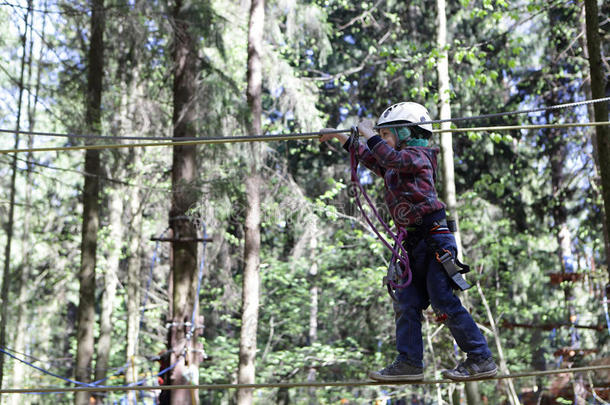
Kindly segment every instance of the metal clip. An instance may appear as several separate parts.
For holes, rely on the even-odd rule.
[[[462,275],[460,270],[454,261],[453,256],[449,250],[443,248],[442,255],[439,255],[439,252],[436,252],[436,257],[437,261],[441,264],[444,270],[451,279],[460,290],[464,291],[472,287],[471,285],[466,282]]]
[[[388,267],[387,274],[383,278],[383,285],[387,287],[388,292],[393,301],[398,302],[395,292],[392,286],[392,282],[395,285],[399,284],[404,275],[404,274],[399,263],[393,258]]]
[[[349,149],[356,148],[358,147],[359,141],[359,133],[358,128],[357,126],[353,126],[351,127],[350,136],[348,142]]]

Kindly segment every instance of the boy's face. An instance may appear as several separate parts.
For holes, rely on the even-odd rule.
[[[391,130],[390,128],[383,128],[379,129],[379,134],[384,141],[391,147],[396,149],[396,138],[394,134]]]

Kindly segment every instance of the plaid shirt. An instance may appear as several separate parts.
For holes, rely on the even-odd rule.
[[[409,147],[399,150],[392,148],[380,136],[374,136],[368,140],[367,145],[359,144],[358,153],[359,160],[369,169],[384,179],[385,187],[385,201],[396,224],[403,226],[414,226],[421,225],[425,215],[444,209],[445,205],[438,199],[435,187],[438,148],[418,147]],[[345,148],[349,150],[346,142]]]

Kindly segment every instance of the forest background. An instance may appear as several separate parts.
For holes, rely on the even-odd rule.
[[[350,191],[348,154],[337,144],[321,145],[315,140],[216,144],[172,148],[168,146],[69,150],[84,145],[134,143],[122,137],[219,137],[313,131],[326,127],[348,128],[363,118],[375,119],[389,104],[410,99],[425,105],[434,117],[460,117],[549,106],[592,98],[583,2],[475,0],[443,1],[270,0],[263,2],[102,0],[87,1],[9,0],[0,2],[0,148],[63,148],[67,149],[0,155],[0,243],[4,248],[3,264],[0,383],[5,387],[38,387],[104,379],[104,384],[157,383],[157,373],[177,361],[185,383],[247,383],[246,346],[254,344],[255,382],[328,381],[366,378],[367,371],[382,367],[394,357],[392,304],[382,285],[389,257],[356,208]],[[433,142],[444,146],[438,188],[459,221],[464,260],[475,269],[466,278],[477,286],[461,296],[486,336],[504,373],[603,363],[610,350],[610,323],[604,302],[608,278],[602,195],[596,161],[595,128],[578,127],[454,133],[452,139],[435,134]],[[609,387],[608,374],[580,374],[563,379],[544,377],[463,385],[258,390],[244,395],[229,391],[200,391],[195,399],[201,403],[382,403],[405,400],[415,403],[516,403],[553,397],[562,404],[597,401],[591,386]],[[426,377],[432,378],[461,359],[450,334],[429,310],[424,315]],[[459,123],[455,127],[594,122],[591,105]],[[243,340],[244,321],[248,267],[260,278],[260,294],[256,289],[254,341]],[[2,395],[2,403],[88,403],[88,394]],[[96,393],[97,403],[153,403],[153,393]],[[610,4],[600,1],[598,15],[603,56],[610,53]],[[360,171],[361,181],[382,211],[382,183]],[[27,131],[103,135],[106,139],[27,135]],[[174,263],[182,258],[188,273],[180,293]],[[189,346],[190,363],[169,350],[178,341]],[[262,77],[258,96],[251,86],[258,54]],[[265,9],[257,48],[255,39],[256,5]],[[62,380],[29,366],[7,353],[66,379]],[[610,76],[608,58],[602,59],[602,78]],[[446,18],[445,42],[439,40],[442,18]],[[150,240],[188,237],[179,243]],[[250,221],[259,201],[259,223]],[[450,67],[444,80],[442,63]]]

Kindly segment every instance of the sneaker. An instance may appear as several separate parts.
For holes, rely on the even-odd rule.
[[[490,357],[482,360],[477,360],[469,358],[458,364],[456,368],[451,370],[444,370],[442,373],[443,377],[458,381],[466,381],[494,377],[497,373],[497,367],[492,358]]]
[[[394,362],[381,370],[369,373],[370,378],[377,381],[418,381],[423,380],[424,376],[423,372],[423,368],[419,367],[413,366],[403,361],[401,361],[397,358]]]

